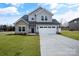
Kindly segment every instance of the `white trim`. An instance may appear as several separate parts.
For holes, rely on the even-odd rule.
[[[28,22],[21,18],[22,19],[18,19],[14,24],[15,25],[20,21],[22,21],[26,23],[26,24],[30,24]]]

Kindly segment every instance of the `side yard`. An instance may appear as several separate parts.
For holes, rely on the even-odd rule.
[[[40,54],[40,45],[39,36],[34,36],[20,35],[12,35],[10,34],[9,36],[8,32],[0,32],[0,56],[20,56],[18,55],[25,56],[39,56]]]
[[[63,30],[61,33],[61,35],[63,35],[74,39],[79,40],[79,31],[73,31]]]

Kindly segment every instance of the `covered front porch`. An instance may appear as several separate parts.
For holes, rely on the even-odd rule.
[[[36,33],[36,25],[29,25],[29,32],[27,33]]]

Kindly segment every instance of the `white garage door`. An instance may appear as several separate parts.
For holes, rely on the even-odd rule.
[[[52,27],[48,28],[39,28],[39,34],[56,34],[57,29],[55,28],[50,28]]]

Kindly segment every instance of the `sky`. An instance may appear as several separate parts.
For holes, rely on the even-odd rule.
[[[74,18],[78,18],[79,16],[79,3],[0,3],[0,25],[3,24],[11,24],[15,23],[18,19],[24,15],[29,13],[38,8],[38,7],[42,7],[46,9],[52,13],[55,14],[51,17],[58,20],[57,21],[61,22],[65,23],[63,22],[68,22],[74,19]]]

